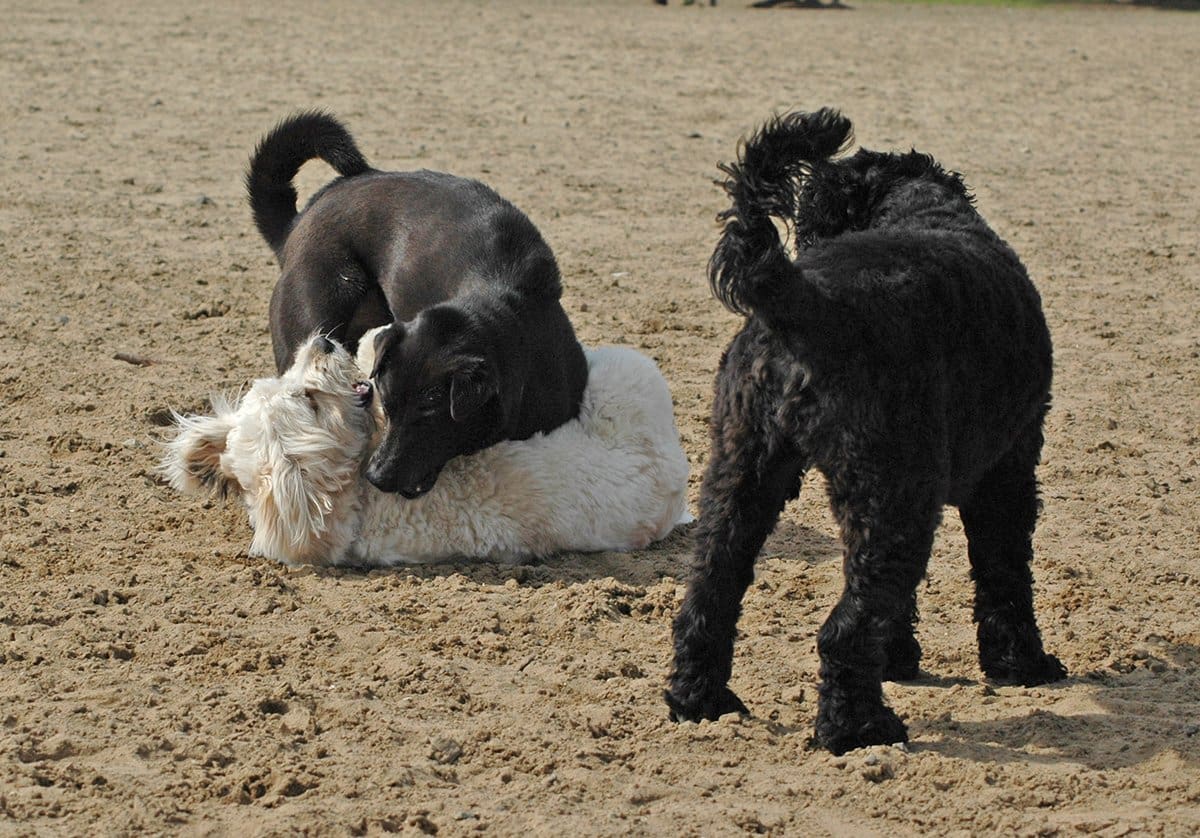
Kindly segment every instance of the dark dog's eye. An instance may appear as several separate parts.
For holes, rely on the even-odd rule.
[[[439,408],[446,403],[448,396],[448,389],[444,382],[424,388],[418,395],[417,404],[418,409],[431,411]]]

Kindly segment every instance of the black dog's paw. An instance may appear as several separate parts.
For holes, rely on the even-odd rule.
[[[920,644],[910,635],[895,640],[888,645],[885,650],[886,658],[882,673],[882,680],[895,682],[910,681],[919,678],[921,674],[920,663],[922,652]]]
[[[1030,687],[1050,683],[1064,679],[1067,675],[1067,670],[1057,657],[1043,652],[1029,659],[1014,661],[1010,659],[1002,659],[998,661],[981,661],[981,667],[989,680],[1002,685],[1016,685]]]
[[[908,742],[906,726],[892,710],[880,705],[873,714],[864,719],[842,720],[840,725],[825,712],[819,713],[815,728],[816,743],[838,756],[857,748],[873,745],[888,745]]]
[[[669,719],[674,722],[707,720],[714,721],[726,714],[735,712],[744,715],[750,715],[750,711],[735,693],[724,686],[715,691],[698,697],[692,696],[685,700],[678,699],[670,690],[664,691],[664,698],[670,710]]]
[[[890,659],[885,665],[882,674],[882,681],[902,682],[918,680],[922,675],[918,659],[914,660],[904,660],[894,661]]]

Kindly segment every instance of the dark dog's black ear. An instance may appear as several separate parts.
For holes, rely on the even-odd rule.
[[[451,378],[450,399],[451,418],[458,423],[466,420],[478,412],[484,405],[498,394],[499,390],[497,378],[491,366],[481,359],[456,372]]]

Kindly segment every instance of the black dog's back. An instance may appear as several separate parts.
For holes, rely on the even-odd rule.
[[[554,255],[531,221],[519,210],[481,182],[436,171],[390,172],[371,170],[360,175],[333,181],[312,197],[303,214],[293,222],[287,242],[279,249],[282,256],[295,255],[311,273],[321,272],[314,266],[320,262],[329,277],[362,272],[388,291],[392,317],[403,322],[430,305],[454,297],[469,283],[502,285],[532,299],[557,302],[561,297],[561,278]]]

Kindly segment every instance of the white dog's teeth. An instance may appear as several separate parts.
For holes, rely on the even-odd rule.
[[[372,396],[372,385],[366,381],[358,381],[353,386],[353,391],[360,405],[365,406],[369,404]]]

